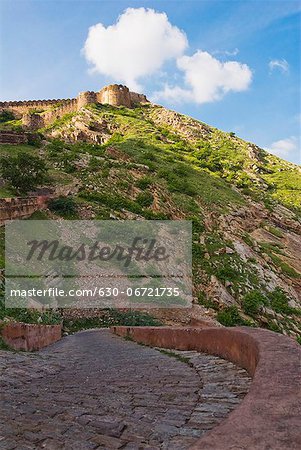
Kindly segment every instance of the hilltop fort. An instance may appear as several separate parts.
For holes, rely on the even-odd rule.
[[[129,108],[133,107],[138,103],[144,103],[148,101],[145,95],[132,92],[124,85],[113,84],[104,87],[98,92],[89,91],[81,92],[76,98],[66,99],[33,100],[25,101],[14,101],[0,102],[0,111],[7,110],[12,112],[16,118],[22,119],[22,125],[30,130],[35,130],[51,124],[53,122],[68,113],[75,112],[87,105],[93,103],[108,104],[112,106],[124,106]]]

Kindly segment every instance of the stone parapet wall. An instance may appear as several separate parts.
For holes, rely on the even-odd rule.
[[[0,226],[5,224],[6,221],[16,219],[21,219],[29,217],[36,211],[46,208],[47,204],[48,198],[47,196],[34,196],[22,198],[23,197],[5,198],[0,198]]]
[[[198,440],[190,449],[197,450],[218,449],[228,450],[232,449],[253,450],[273,449],[278,450],[301,448],[301,438],[299,428],[301,420],[300,404],[301,400],[301,374],[300,370],[301,352],[301,347],[290,338],[270,331],[245,327],[196,329],[192,328],[144,327],[112,327],[112,331],[116,334],[150,346],[183,350],[194,350],[219,356],[230,361],[246,369],[253,378],[249,392],[238,407],[232,411],[230,415],[218,425]]]
[[[36,130],[44,127],[51,124],[56,120],[61,118],[66,114],[76,112],[78,108],[78,99],[72,99],[65,102],[59,103],[53,108],[40,114],[34,113],[24,114],[22,120],[23,125],[27,128],[31,130]]]
[[[5,130],[0,130],[0,144],[27,144],[28,142],[28,134],[27,134],[23,132],[17,132]]]
[[[14,101],[0,102],[0,110],[9,110],[13,112],[17,117],[21,117],[23,114],[28,113],[32,110],[45,110],[57,105],[64,104],[76,99],[50,99],[48,100],[40,100],[18,101]]]
[[[75,98],[70,99],[19,101],[0,102],[0,110],[7,110],[12,111],[16,118],[22,118],[23,125],[28,129],[35,130],[43,127],[49,125],[66,114],[77,111],[89,104],[95,103],[108,104],[112,106],[124,106],[130,108],[141,102],[143,103],[148,101],[145,95],[132,92],[124,85],[113,84],[103,88],[98,92],[88,91],[82,92]]]
[[[1,328],[1,335],[6,344],[16,350],[32,351],[41,349],[61,339],[62,331],[62,324],[54,325],[28,324],[17,322],[10,322]]]

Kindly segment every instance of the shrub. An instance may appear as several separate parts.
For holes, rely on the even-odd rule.
[[[281,333],[281,329],[280,328],[276,323],[272,322],[268,322],[267,327],[270,331],[272,331],[276,332]]]
[[[92,172],[99,170],[101,165],[100,166],[100,162],[95,156],[91,156],[93,157],[89,160],[89,162],[88,166],[89,170],[94,171]]]
[[[283,236],[283,232],[278,228],[271,226],[270,226],[267,228],[270,233],[279,238],[282,238]]]
[[[287,313],[289,314],[293,309],[288,304],[288,299],[284,291],[279,288],[276,288],[275,290],[268,295],[270,302],[271,306],[274,310],[275,311],[279,313]]]
[[[233,305],[223,309],[217,313],[217,319],[222,325],[231,327],[233,326],[246,324],[246,323],[240,316],[237,306]]]
[[[118,194],[97,193],[91,193],[86,191],[80,192],[80,197],[85,199],[89,201],[93,201],[99,203],[108,207],[112,209],[120,210],[125,209],[134,213],[139,214],[142,212],[141,206],[137,203]]]
[[[10,121],[15,119],[15,118],[14,114],[10,111],[8,110],[4,110],[0,112],[0,123],[2,123]]]
[[[221,281],[225,283],[227,281],[236,281],[239,276],[240,275],[238,271],[235,267],[231,266],[231,261],[227,261],[225,258],[223,267],[218,268],[216,272],[216,277]]]
[[[259,291],[255,290],[251,292],[250,292],[244,296],[242,303],[242,306],[245,313],[251,316],[252,316],[256,315],[259,311],[261,306],[266,303],[266,299],[265,298]]]
[[[21,193],[26,193],[40,185],[47,180],[47,167],[44,161],[40,158],[21,151],[17,156],[3,157],[0,160],[0,173],[3,178],[10,183],[11,186]]]
[[[143,207],[148,207],[152,205],[153,201],[153,195],[149,192],[143,192],[139,194],[138,195],[136,199],[136,200],[139,205]]]
[[[48,205],[50,210],[59,214],[65,217],[74,215],[76,212],[76,205],[72,197],[61,197],[63,196],[59,197],[59,198],[51,200]]]
[[[155,212],[151,210],[146,209],[142,211],[141,214],[145,219],[150,220],[170,220],[171,218],[172,217],[168,214],[163,212]]]
[[[217,304],[212,301],[211,299],[207,299],[206,295],[203,291],[199,291],[197,296],[199,305],[200,304],[207,308],[211,308],[216,310],[217,308]]]
[[[36,133],[32,133],[28,134],[28,144],[33,146],[35,147],[39,147],[41,143],[42,139],[41,135]]]
[[[136,186],[140,188],[141,189],[145,189],[150,185],[152,184],[152,179],[149,177],[146,176],[141,178],[136,182]]]
[[[61,323],[62,319],[60,313],[52,310],[40,311],[35,309],[19,308],[5,308],[3,300],[0,300],[0,320],[5,318],[9,318],[19,322],[39,324],[57,324]]]
[[[192,221],[192,233],[198,235],[204,232],[205,230],[205,226],[202,220],[195,216],[191,216],[186,219]]]
[[[66,328],[72,332],[76,332],[80,330],[87,329],[102,327],[108,327],[116,325],[127,326],[160,326],[161,324],[158,320],[148,314],[137,311],[129,311],[125,312],[114,309],[110,309],[106,310],[103,310],[101,317],[80,318],[72,320],[73,319],[64,319],[64,328]]]

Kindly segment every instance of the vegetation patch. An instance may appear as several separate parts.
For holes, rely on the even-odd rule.
[[[240,315],[238,308],[234,305],[224,308],[218,312],[216,318],[222,325],[230,327],[242,325],[249,325],[249,323],[243,319]]]
[[[159,326],[163,324],[149,314],[136,311],[122,311],[114,309],[108,309],[102,311],[102,316],[100,317],[85,318],[71,319],[64,319],[63,328],[69,332],[75,332],[86,329],[97,328],[109,327],[114,326]]]

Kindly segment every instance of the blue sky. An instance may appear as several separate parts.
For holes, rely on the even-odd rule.
[[[233,131],[240,136],[272,151],[287,160],[300,163],[300,1],[199,1],[137,1],[1,0],[1,100],[13,100],[75,97],[82,90],[98,90],[104,85],[115,81],[129,84],[141,90],[159,103],[227,131]],[[155,10],[152,14],[146,10],[137,9],[143,7]],[[102,24],[89,32],[89,27]],[[125,14],[127,8],[134,8]]]

